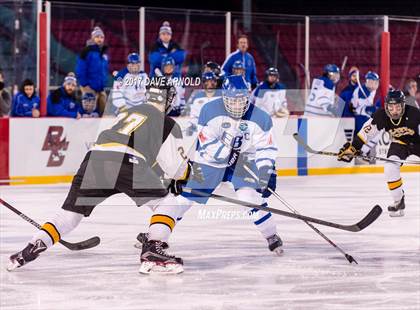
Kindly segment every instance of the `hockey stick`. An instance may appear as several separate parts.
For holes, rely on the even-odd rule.
[[[386,158],[373,156],[357,155],[353,157],[360,158],[370,161],[370,160],[374,159],[383,161],[387,162],[403,164],[408,164],[419,165],[420,161],[401,160]],[[308,153],[331,156],[338,156],[338,153],[325,151],[318,151],[313,149],[303,141],[303,139],[297,134],[299,133],[294,133],[293,136],[298,143],[303,146]]]
[[[379,217],[382,212],[382,208],[378,205],[374,206],[373,208],[362,220],[355,224],[351,225],[343,225],[323,220],[289,212],[268,207],[263,207],[260,205],[250,203],[238,200],[224,196],[216,194],[210,194],[197,190],[189,188],[183,188],[183,191],[191,194],[198,197],[209,197],[226,202],[241,205],[250,208],[254,208],[259,210],[273,212],[271,213],[281,215],[283,216],[293,218],[310,222],[342,230],[353,232],[358,232],[364,229],[375,221]]]
[[[325,240],[345,256],[345,257],[349,262],[350,263],[354,262],[358,264],[356,260],[350,255],[346,253],[337,245],[318,229],[310,223],[309,222],[304,220],[305,223],[318,234]],[[285,206],[291,211],[296,214],[301,214],[295,209],[285,200],[278,194],[273,190],[271,188],[267,188],[274,197],[275,197]],[[251,175],[254,180],[258,182],[258,178],[256,174],[246,165],[244,165],[244,169]]]
[[[100,238],[96,236],[89,239],[79,242],[73,243],[65,241],[60,239],[59,243],[70,250],[75,251],[83,250],[95,247],[96,246],[100,243]],[[18,215],[23,219],[39,229],[41,229],[41,225],[36,222],[15,208],[1,198],[0,199],[0,203]]]

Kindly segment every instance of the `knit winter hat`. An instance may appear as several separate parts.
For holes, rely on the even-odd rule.
[[[77,80],[74,73],[73,72],[69,72],[65,78],[64,79],[63,85],[70,84],[78,85],[77,84]]]
[[[171,35],[172,35],[172,30],[170,26],[170,23],[168,21],[164,21],[161,27],[160,26],[159,34],[163,33],[167,33]]]
[[[348,76],[350,77],[356,72],[360,70],[355,66],[354,66],[350,68]]]
[[[98,26],[96,26],[91,33],[91,37],[93,38],[97,36],[101,36],[105,37],[104,33],[100,27]]]

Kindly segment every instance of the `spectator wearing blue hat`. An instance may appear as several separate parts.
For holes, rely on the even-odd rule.
[[[82,103],[81,110],[80,112],[83,118],[97,118],[99,117],[99,113],[97,109],[96,96],[91,93],[84,93],[82,97]]]
[[[351,106],[351,98],[352,100],[354,90],[357,88],[358,84],[359,73],[359,69],[355,66],[354,66],[352,67],[351,67],[348,74],[349,82],[347,86],[341,91],[339,96],[342,100],[344,103],[344,108],[342,114],[343,117],[354,117],[354,112]]]
[[[50,93],[47,99],[47,112],[48,116],[61,117],[65,117],[74,118],[78,119],[82,117],[80,104],[76,101],[75,97],[75,93],[77,85],[77,80],[74,73],[70,72],[65,78],[62,86],[55,90]]]
[[[91,33],[91,39],[87,41],[87,46],[82,51],[77,59],[76,72],[77,77],[81,86],[82,94],[89,92],[94,94],[97,98],[98,107],[101,114],[104,112],[107,98],[104,90],[107,85],[108,79],[109,64],[108,55],[106,54],[107,48],[104,44],[105,35],[100,27],[95,27]]]
[[[22,84],[20,90],[14,98],[12,106],[11,116],[18,117],[32,117],[36,118],[40,116],[40,98],[36,94],[35,89],[35,85],[32,80],[26,79]]]
[[[159,37],[156,42],[150,50],[149,54],[150,72],[149,76],[151,77],[158,76],[162,75],[161,68],[162,61],[165,57],[169,57],[173,58],[175,63],[174,68],[173,77],[180,77],[182,65],[186,57],[186,53],[177,43],[172,40],[172,30],[170,26],[169,22],[165,21],[160,28],[159,33]]]

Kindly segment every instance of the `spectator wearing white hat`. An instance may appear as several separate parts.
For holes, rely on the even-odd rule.
[[[97,102],[100,113],[102,114],[105,109],[106,99],[106,94],[104,90],[107,85],[108,77],[108,68],[109,64],[108,55],[106,54],[107,48],[104,44],[105,35],[100,27],[95,27],[91,33],[91,39],[87,41],[87,45],[80,54],[77,60],[76,72],[81,88],[83,94],[88,92],[93,94],[97,97]]]
[[[180,77],[182,65],[186,57],[186,53],[177,43],[172,40],[172,30],[170,26],[169,22],[165,21],[162,25],[159,30],[159,37],[156,42],[150,50],[149,54],[150,72],[150,77],[158,76],[162,75],[161,68],[162,60],[167,57],[172,57],[175,61],[175,67],[173,77]]]

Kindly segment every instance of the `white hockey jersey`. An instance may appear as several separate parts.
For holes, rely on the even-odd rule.
[[[263,82],[253,91],[252,96],[252,102],[258,107],[266,112],[271,116],[277,115],[278,112],[283,112],[283,113],[287,111],[287,107],[286,90],[283,84],[277,83],[273,89],[269,87],[268,83]]]
[[[219,168],[225,168],[231,164],[232,154],[236,152],[249,154],[250,158],[254,159],[258,168],[265,166],[274,166],[278,151],[274,141],[272,132],[273,124],[270,116],[259,108],[251,104],[245,115],[240,119],[235,119],[229,116],[225,109],[222,99],[217,99],[206,104],[201,111],[198,122],[198,144],[194,159],[197,162]]]
[[[216,99],[217,99],[221,98],[221,94],[219,90],[214,90],[216,91],[212,93],[212,96],[208,96],[208,93],[204,90],[200,89],[202,90],[195,90],[188,101],[188,105],[190,108],[190,124],[194,126],[197,126],[198,122],[198,120],[202,107],[207,103]]]
[[[351,103],[355,111],[356,116],[357,115],[362,115],[370,117],[370,114],[365,112],[367,107],[372,107],[376,104],[374,104],[374,99],[376,94],[376,90],[372,91],[371,91],[364,85],[363,84],[362,89],[358,86],[354,91],[352,96]]]
[[[312,87],[305,107],[304,116],[326,116],[333,117],[334,113],[331,111],[334,105],[335,101],[335,86],[329,78],[325,77],[321,77],[319,78],[315,78],[312,83]]]
[[[145,95],[146,91],[146,86],[148,77],[145,72],[140,72],[139,74],[135,74],[127,73],[122,77],[120,76],[114,81],[112,93],[112,103],[115,107],[119,109],[124,108],[130,108],[137,105],[144,103],[146,99]]]

